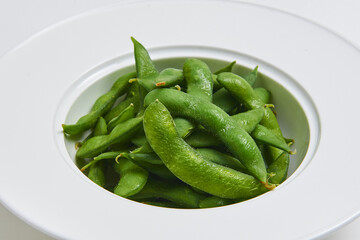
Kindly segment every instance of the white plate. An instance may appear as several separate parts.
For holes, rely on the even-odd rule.
[[[304,20],[279,11],[254,5],[234,2],[173,2],[157,1],[130,3],[91,13],[67,20],[43,31],[22,44],[0,60],[0,96],[2,115],[0,144],[2,152],[0,174],[0,199],[11,211],[38,229],[58,238],[75,239],[107,239],[130,238],[169,239],[218,239],[222,238],[263,239],[306,239],[319,237],[334,230],[358,216],[360,212],[360,193],[358,185],[360,181],[357,137],[359,133],[357,103],[359,83],[356,78],[356,72],[360,67],[360,51],[336,35]],[[265,65],[263,71],[275,79],[279,71],[295,80],[281,82],[301,103],[308,118],[310,130],[310,146],[303,163],[289,179],[274,191],[246,202],[221,208],[197,210],[185,210],[167,209],[143,205],[116,196],[98,187],[85,177],[75,166],[67,151],[62,137],[60,124],[66,120],[67,114],[76,98],[106,73],[131,64],[129,58],[132,48],[129,36],[134,36],[154,52],[154,59],[179,55],[185,56],[193,53],[202,57],[249,56],[246,64],[256,64],[252,59],[257,59]]]

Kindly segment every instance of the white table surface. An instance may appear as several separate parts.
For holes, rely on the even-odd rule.
[[[0,57],[8,51],[35,33],[61,20],[80,13],[102,7],[121,2],[121,0],[34,0],[30,1],[26,0],[16,0],[10,1],[4,0],[0,0]],[[250,2],[271,7],[292,13],[310,20],[327,28],[347,39],[350,42],[360,48],[360,1],[356,0],[251,0],[243,0],[243,2]],[[34,229],[15,216],[0,204],[0,239],[12,240],[16,239],[39,240],[46,240],[53,239]],[[360,239],[360,217],[354,221],[326,237],[325,240],[349,240]]]

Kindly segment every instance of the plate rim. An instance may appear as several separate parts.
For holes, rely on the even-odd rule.
[[[162,2],[166,3],[166,0],[154,0],[150,1],[142,0],[136,0],[134,1],[128,0],[123,2],[111,4],[104,7],[99,8],[84,12],[64,19],[48,26],[34,34],[30,36],[13,48],[5,52],[0,58],[0,63],[9,56],[30,42],[37,38],[37,37],[47,33],[49,31],[60,26],[89,16],[98,14],[109,11],[114,8],[120,8],[129,4],[140,5],[144,3],[155,3]],[[234,4],[243,4],[262,8],[275,11],[289,16],[294,17],[324,30],[332,35],[337,38],[343,41],[348,45],[358,52],[360,52],[360,49],[353,43],[330,29],[319,24],[313,21],[298,15],[279,9],[259,4],[233,0],[210,0],[213,2],[228,2]],[[48,231],[40,226],[36,225],[11,208],[1,197],[0,199],[0,203],[4,206],[13,214],[29,225],[42,232],[52,237],[58,238],[61,237]],[[317,233],[313,234],[313,238],[323,237],[335,231],[360,216],[360,210],[356,213],[355,213],[350,217],[346,217],[340,222],[337,225],[326,231],[320,231]],[[197,3],[210,2],[205,0],[197,0],[195,1],[187,1]],[[179,0],[174,2],[180,2]]]

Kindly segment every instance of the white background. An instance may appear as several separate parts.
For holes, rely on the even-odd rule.
[[[86,11],[122,2],[121,0],[31,0],[0,0],[0,57],[8,51],[35,33],[61,20]],[[250,2],[267,6],[286,11],[305,18],[323,26],[337,33],[355,45],[360,49],[360,1],[356,0],[251,0],[244,0],[244,2]],[[46,240],[53,239],[34,229],[13,215],[0,204],[0,239],[13,240],[13,239]],[[358,219],[348,225],[326,237],[326,240],[347,240],[360,239],[360,219]]]

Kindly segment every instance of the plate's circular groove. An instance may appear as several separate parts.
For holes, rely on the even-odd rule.
[[[348,119],[357,119],[356,102],[358,83],[349,69],[360,69],[360,52],[341,38],[318,26],[283,12],[254,5],[235,2],[212,1],[178,2],[155,1],[151,2],[137,2],[83,15],[58,24],[35,36],[0,59],[0,101],[4,103],[2,110],[6,116],[1,119],[2,135],[0,142],[3,152],[0,173],[0,200],[17,215],[37,228],[59,238],[74,239],[108,239],[122,237],[135,238],[146,237],[164,239],[204,238],[211,239],[233,237],[248,239],[272,238],[277,239],[307,239],[322,236],[354,218],[360,214],[360,196],[357,184],[360,180],[360,176],[357,172],[360,166],[356,152],[359,127],[350,123]],[[310,103],[316,106],[312,114],[318,115],[321,121],[321,131],[311,133],[316,137],[321,138],[316,153],[303,171],[284,186],[257,199],[222,208],[193,211],[156,208],[135,203],[95,189],[83,179],[63,160],[64,156],[59,153],[54,136],[54,117],[58,116],[58,104],[70,86],[85,73],[102,63],[131,52],[130,36],[134,36],[149,48],[165,46],[202,46],[226,49],[259,59],[280,69],[293,78],[311,97]]]

